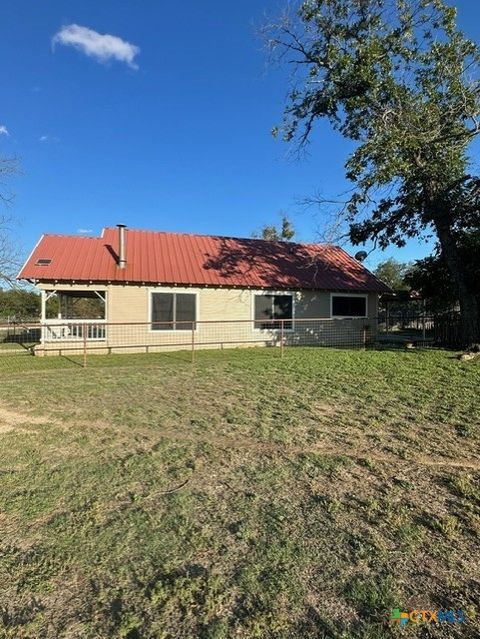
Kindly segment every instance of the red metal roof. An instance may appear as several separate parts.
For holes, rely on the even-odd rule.
[[[100,238],[57,235],[43,235],[20,272],[18,278],[38,281],[166,284],[252,287],[276,289],[318,289],[391,292],[388,287],[342,249],[329,244],[305,244],[248,239],[148,231],[130,229],[126,231],[126,266],[123,270],[117,266],[118,232],[116,228],[105,228]],[[39,260],[52,260],[49,264],[38,265]]]

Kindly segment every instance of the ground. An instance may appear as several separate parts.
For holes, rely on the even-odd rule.
[[[7,639],[56,639],[299,638],[479,637],[480,626],[476,611],[480,595],[478,560],[480,517],[479,399],[480,361],[460,362],[448,351],[360,351],[289,348],[281,360],[278,349],[250,349],[197,353],[194,366],[188,354],[93,356],[84,370],[78,360],[4,353],[0,358],[0,583],[0,637]],[[469,621],[463,624],[410,623],[403,630],[389,619],[394,608],[405,610],[463,609]]]

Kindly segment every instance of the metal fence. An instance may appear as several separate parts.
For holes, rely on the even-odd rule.
[[[378,318],[378,331],[383,341],[393,341],[412,340],[416,342],[423,342],[427,344],[432,341],[436,341],[435,334],[435,328],[438,318],[433,316],[422,313],[392,313],[380,312]]]
[[[112,323],[97,320],[85,321],[54,320],[43,323],[27,323],[15,326],[0,326],[0,354],[18,354],[19,349],[37,356],[58,355],[81,355],[86,363],[88,355],[98,354],[163,352],[178,350],[190,350],[193,358],[196,351],[202,349],[220,349],[261,346],[266,347],[277,347],[282,355],[285,348],[293,346],[330,346],[360,348],[373,343],[376,337],[376,321],[371,319],[313,319],[276,320],[238,320],[158,322]]]
[[[451,348],[463,348],[462,339],[460,329],[460,314],[456,312],[441,313],[433,315],[421,312],[417,313],[383,313],[378,314],[378,334],[381,342],[396,342],[409,341],[413,342],[418,346],[426,346],[433,345]]]
[[[330,319],[322,318],[270,320],[235,320],[116,323],[97,320],[50,320],[43,323],[34,322],[0,325],[0,356],[24,354],[37,356],[62,355],[81,356],[86,367],[89,355],[101,354],[146,353],[189,350],[193,361],[197,350],[255,347],[276,347],[281,357],[287,347],[302,346],[357,348],[415,345],[422,347],[436,345],[452,345],[457,325],[425,315],[408,318],[403,317],[401,321],[381,316],[374,318]]]

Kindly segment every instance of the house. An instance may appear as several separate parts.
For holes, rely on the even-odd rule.
[[[38,350],[48,351],[78,349],[80,340],[99,352],[154,350],[165,348],[190,348],[193,342],[198,346],[223,347],[244,345],[275,344],[281,339],[288,343],[303,343],[348,345],[354,340],[372,340],[375,335],[379,293],[391,292],[387,286],[341,248],[328,244],[308,244],[127,229],[123,224],[115,228],[105,228],[100,237],[43,235],[17,277],[30,282],[42,292],[42,343]]]

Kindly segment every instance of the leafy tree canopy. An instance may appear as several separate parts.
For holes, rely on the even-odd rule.
[[[374,272],[376,276],[386,283],[396,292],[406,292],[410,290],[410,287],[405,280],[405,277],[410,267],[410,264],[397,261],[393,258],[388,259],[379,263]]]
[[[456,9],[441,0],[304,0],[293,16],[288,16],[266,29],[269,45],[292,64],[294,85],[289,95],[283,125],[273,131],[302,147],[311,140],[316,120],[325,119],[355,146],[346,163],[346,176],[354,185],[342,211],[351,240],[355,245],[371,240],[382,249],[391,244],[403,246],[408,238],[436,234],[460,299],[464,340],[478,341],[479,314],[458,249],[459,234],[480,228],[480,180],[468,173],[468,145],[480,131],[480,96],[479,73],[480,49],[456,27]]]
[[[291,241],[295,235],[295,230],[292,223],[287,215],[283,214],[281,220],[281,226],[279,227],[272,225],[267,225],[263,226],[260,233],[260,238],[271,241]]]
[[[40,296],[36,293],[32,291],[13,289],[4,291],[0,289],[0,321],[9,318],[18,320],[33,319],[38,319],[40,312]]]

